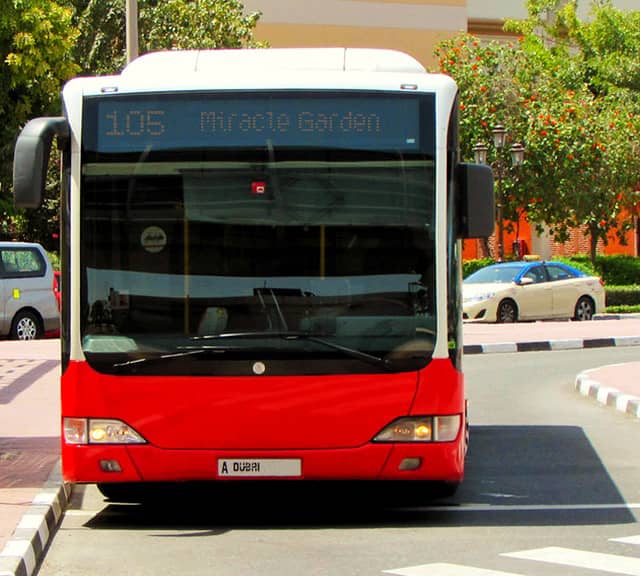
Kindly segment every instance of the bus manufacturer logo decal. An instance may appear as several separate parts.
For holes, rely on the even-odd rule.
[[[144,229],[140,237],[140,242],[143,248],[148,252],[153,253],[157,253],[163,250],[167,243],[167,236],[164,230],[157,226],[150,226]]]

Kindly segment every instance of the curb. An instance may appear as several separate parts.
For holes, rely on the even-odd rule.
[[[30,576],[34,574],[43,556],[49,542],[54,535],[70,497],[72,488],[70,484],[65,484],[62,480],[59,462],[49,476],[41,491],[35,496],[29,509],[22,517],[12,536],[6,543],[0,554],[0,576]]]
[[[515,342],[463,345],[463,354],[505,353],[539,351],[552,351],[578,349],[588,349],[610,347],[635,346],[640,346],[640,336],[625,336],[627,337],[607,338],[581,339],[553,340],[549,341]]]
[[[636,319],[640,319],[640,313],[602,313],[600,314],[596,314],[593,316],[593,320],[613,320]]]
[[[592,373],[601,369],[597,368],[584,371],[577,375],[575,382],[575,388],[581,395],[593,398],[605,406],[614,407],[620,411],[640,419],[640,397],[626,394],[615,388],[603,385],[602,383],[590,377]]]

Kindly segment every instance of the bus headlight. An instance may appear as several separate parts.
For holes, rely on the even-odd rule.
[[[142,444],[147,442],[138,432],[120,420],[110,419],[99,419],[65,418],[63,425],[65,442],[69,444]]]
[[[457,438],[461,423],[461,416],[458,414],[445,416],[427,416],[405,417],[397,419],[387,426],[373,438],[374,442],[450,442]]]

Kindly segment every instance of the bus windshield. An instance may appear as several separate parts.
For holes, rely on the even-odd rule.
[[[435,193],[434,98],[429,95],[363,93],[275,95],[156,95],[152,98],[109,95],[85,100],[82,160],[82,343],[87,360],[98,371],[121,374],[232,375],[334,374],[416,370],[429,363],[435,339],[434,202]]]

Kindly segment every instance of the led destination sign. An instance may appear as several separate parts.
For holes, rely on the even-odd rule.
[[[84,143],[85,149],[105,153],[131,152],[149,150],[240,147],[245,148],[264,147],[267,142],[276,147],[324,147],[387,150],[423,150],[425,143],[420,133],[421,100],[416,97],[392,97],[388,95],[327,96],[247,96],[243,94],[237,97],[187,96],[124,97],[112,96],[91,100],[86,104]]]

